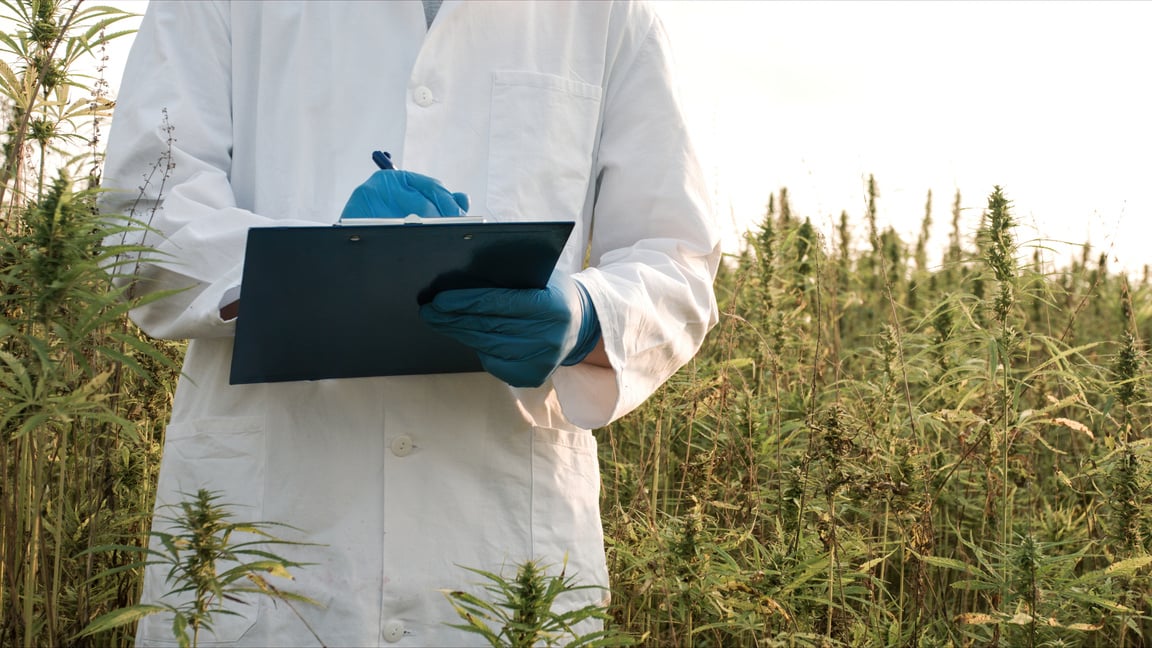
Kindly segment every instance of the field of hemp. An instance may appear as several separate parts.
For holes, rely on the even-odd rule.
[[[1085,246],[1082,257],[1056,269],[1016,242],[1010,202],[998,186],[989,196],[974,238],[962,232],[959,194],[952,214],[953,230],[941,264],[928,265],[926,233],[912,246],[876,224],[876,186],[870,178],[863,245],[854,246],[846,213],[834,243],[822,241],[808,220],[791,214],[785,189],[772,197],[760,230],[749,233],[747,250],[727,266],[717,282],[723,318],[698,357],[643,408],[601,432],[604,510],[614,587],[613,613],[620,627],[651,645],[870,646],[1137,646],[1149,643],[1150,521],[1146,345],[1152,312],[1147,272],[1137,280],[1113,272]]]

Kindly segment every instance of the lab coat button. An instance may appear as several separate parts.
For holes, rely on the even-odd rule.
[[[414,446],[411,437],[403,434],[392,439],[390,444],[390,448],[394,455],[400,457],[404,457],[411,454]]]
[[[420,86],[414,89],[413,98],[416,104],[421,107],[429,107],[434,101],[434,97],[432,92],[427,86]]]
[[[399,641],[403,638],[405,631],[403,624],[398,621],[387,621],[383,628],[383,639],[389,643],[395,643]]]

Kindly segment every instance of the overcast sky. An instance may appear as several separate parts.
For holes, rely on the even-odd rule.
[[[912,240],[923,216],[926,192],[932,189],[936,244],[945,242],[954,193],[961,190],[968,229],[975,228],[989,192],[999,183],[1014,202],[1024,239],[1041,235],[1078,244],[1090,239],[1098,250],[1109,250],[1118,263],[1134,269],[1152,262],[1152,40],[1146,36],[1152,21],[1152,2],[966,2],[770,1],[670,0],[656,3],[674,45],[684,101],[716,192],[718,211],[731,250],[761,216],[770,193],[787,185],[795,211],[826,227],[846,209],[861,236],[867,174],[874,174],[880,190],[880,219]],[[130,40],[124,38],[111,52],[113,65],[121,64]],[[143,12],[146,1],[114,0],[115,4]],[[1065,248],[1050,255],[1061,262],[1074,253]]]
[[[1021,234],[1092,243],[1134,269],[1151,262],[1152,204],[1152,41],[1146,34],[1152,22],[1152,2],[693,2],[675,0],[658,4],[677,50],[685,100],[719,190],[722,212],[730,201],[736,219],[720,214],[739,232],[762,213],[769,191],[787,185],[796,211],[826,224],[846,209],[862,234],[865,180],[874,173],[880,192],[880,218],[912,238],[923,215],[926,191],[933,190],[937,244],[945,241],[954,193],[960,189],[972,229],[994,184],[1003,185],[1021,221],[1036,228]]]

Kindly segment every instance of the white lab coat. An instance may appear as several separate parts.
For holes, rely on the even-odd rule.
[[[320,546],[278,549],[291,558],[312,563],[283,586],[323,602],[326,608],[298,607],[328,646],[477,644],[476,638],[443,625],[458,621],[440,590],[473,587],[479,579],[463,566],[505,573],[532,557],[577,575],[580,582],[608,586],[600,519],[596,441],[590,432],[635,408],[694,354],[717,316],[711,285],[720,253],[705,189],[672,85],[664,31],[649,7],[641,4],[566,1],[549,4],[446,1],[428,30],[420,2],[151,2],[129,58],[109,139],[104,186],[127,189],[104,197],[104,211],[133,214],[161,231],[145,240],[167,257],[139,268],[142,290],[189,288],[133,312],[134,320],[151,336],[191,339],[167,434],[157,501],[162,507],[201,487],[219,491],[240,519],[282,521],[302,530],[282,534]],[[577,224],[557,270],[576,274],[596,305],[611,370],[584,364],[559,369],[541,389],[515,389],[484,373],[228,386],[233,325],[217,313],[238,291],[246,230],[255,225],[333,223],[352,190],[372,173],[371,150],[389,150],[402,168],[430,175],[472,198],[471,214],[499,220],[574,220]],[[201,636],[200,644],[315,645],[312,637],[286,606],[263,601],[215,619],[216,637]],[[170,619],[152,616],[140,625],[141,644],[171,640]],[[145,601],[169,591],[158,568],[146,576]],[[146,177],[170,147],[172,168]],[[588,589],[574,605],[602,600],[607,593]],[[349,281],[386,281],[387,277],[350,277]]]

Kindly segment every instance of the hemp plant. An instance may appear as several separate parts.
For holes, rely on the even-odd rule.
[[[119,256],[142,251],[104,243],[137,225],[108,220],[97,212],[100,122],[110,116],[113,106],[102,77],[104,46],[127,31],[117,31],[127,11],[71,0],[0,0],[0,245],[0,485],[0,646],[61,646],[91,618],[135,594],[135,575],[125,572],[96,589],[91,579],[116,559],[110,556],[78,555],[87,547],[114,542],[129,543],[143,535],[146,521],[133,510],[150,505],[151,489],[139,486],[150,481],[159,459],[152,418],[141,405],[165,402],[165,376],[175,376],[179,363],[127,325],[127,313],[134,305],[111,281],[123,269]],[[95,64],[96,75],[84,72]]]
[[[310,598],[278,588],[267,579],[266,574],[291,579],[289,569],[305,566],[273,553],[266,548],[271,545],[299,545],[306,544],[281,539],[268,532],[269,527],[286,525],[269,522],[234,522],[227,506],[219,502],[219,493],[201,489],[180,503],[172,506],[179,514],[160,517],[170,530],[151,532],[159,548],[145,548],[122,545],[96,547],[89,551],[121,551],[143,554],[145,560],[105,573],[151,565],[168,566],[166,581],[171,589],[156,603],[142,603],[112,611],[92,621],[76,638],[92,635],[135,622],[152,614],[169,613],[173,616],[172,631],[181,648],[198,645],[201,631],[212,632],[214,620],[221,616],[238,614],[222,605],[227,601],[250,604],[246,597],[254,595],[270,597],[286,604],[307,628],[319,644],[324,644],[292,603],[320,604]],[[169,596],[181,598],[180,602],[172,603],[162,600]],[[241,535],[254,539],[236,540]]]
[[[470,568],[465,568],[489,581],[483,588],[491,597],[490,601],[460,590],[443,592],[464,623],[449,626],[484,637],[493,647],[528,648],[535,646],[603,647],[632,645],[631,637],[606,628],[575,636],[577,624],[586,621],[606,621],[610,618],[601,606],[591,605],[565,611],[557,611],[554,607],[558,599],[564,594],[598,587],[590,585],[575,585],[574,577],[566,575],[563,569],[559,575],[550,576],[544,567],[534,560],[528,560],[518,566],[515,577],[510,580],[491,572]]]

